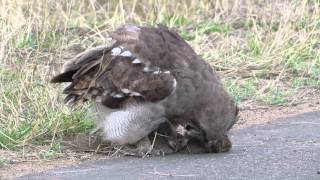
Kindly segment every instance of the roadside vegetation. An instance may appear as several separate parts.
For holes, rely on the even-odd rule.
[[[160,23],[176,30],[185,39],[190,43],[197,53],[210,63],[223,79],[226,87],[240,105],[247,104],[265,106],[290,106],[307,101],[305,97],[319,99],[320,77],[320,0],[299,0],[251,1],[235,0],[231,1],[155,0],[72,0],[68,1],[22,0],[0,0],[0,150],[11,151],[24,155],[36,151],[33,155],[39,158],[50,158],[61,152],[61,139],[66,136],[89,132],[93,125],[86,115],[86,107],[77,107],[72,109],[63,104],[60,85],[53,85],[48,83],[49,79],[60,70],[62,63],[75,54],[87,48],[109,42],[106,37],[107,33],[123,23],[131,23],[143,25],[155,25]],[[0,167],[8,162],[6,158],[0,156]]]

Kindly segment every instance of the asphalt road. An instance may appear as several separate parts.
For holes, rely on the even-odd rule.
[[[217,154],[200,154],[196,155],[178,154],[170,155],[163,157],[140,158],[130,157],[115,159],[90,162],[68,168],[58,169],[43,173],[29,176],[22,177],[19,179],[66,179],[70,180],[103,179],[195,179],[219,179],[223,180],[227,179],[238,180],[238,179],[249,180],[279,179],[284,180],[290,179],[313,180],[320,180],[320,112],[313,112],[278,120],[271,124],[263,125],[258,125],[232,132],[233,149],[229,153]]]

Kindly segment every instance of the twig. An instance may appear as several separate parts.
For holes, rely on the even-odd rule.
[[[154,171],[155,172],[147,172],[150,174],[161,176],[177,177],[193,177],[197,175],[195,174],[179,174],[165,173],[158,172],[155,168]]]
[[[151,145],[151,146],[147,152],[143,157],[144,158],[148,155],[150,154],[154,147],[155,142],[157,135],[157,131],[156,131],[154,136],[153,141]]]

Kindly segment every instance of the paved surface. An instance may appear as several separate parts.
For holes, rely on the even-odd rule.
[[[320,112],[314,112],[279,120],[272,124],[264,125],[259,125],[240,130],[234,131],[232,137],[234,146],[231,152],[222,154],[174,155],[170,155],[163,157],[155,157],[142,159],[131,157],[85,163],[81,165],[72,167],[54,170],[44,173],[32,176],[24,177],[20,179],[66,179],[70,180],[101,179],[223,179],[241,179],[245,180],[280,179],[320,180]]]

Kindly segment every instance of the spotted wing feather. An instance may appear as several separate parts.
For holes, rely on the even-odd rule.
[[[102,46],[91,49],[77,55],[76,57],[64,64],[62,73],[54,77],[51,82],[55,83],[64,82],[72,82],[64,91],[67,95],[65,101],[73,104],[88,100],[92,100],[111,108],[119,108],[129,102],[135,103],[143,101],[144,102],[154,102],[162,100],[171,94],[175,87],[175,79],[173,75],[163,70],[159,67],[151,63],[143,63],[146,62],[151,62],[149,59],[137,60],[137,56],[138,52],[130,50],[127,43],[133,40],[133,38],[136,32],[132,31],[121,34],[121,29],[117,29],[118,39],[123,41],[117,41],[113,44],[108,46]],[[139,41],[135,41],[135,43],[139,43]]]

